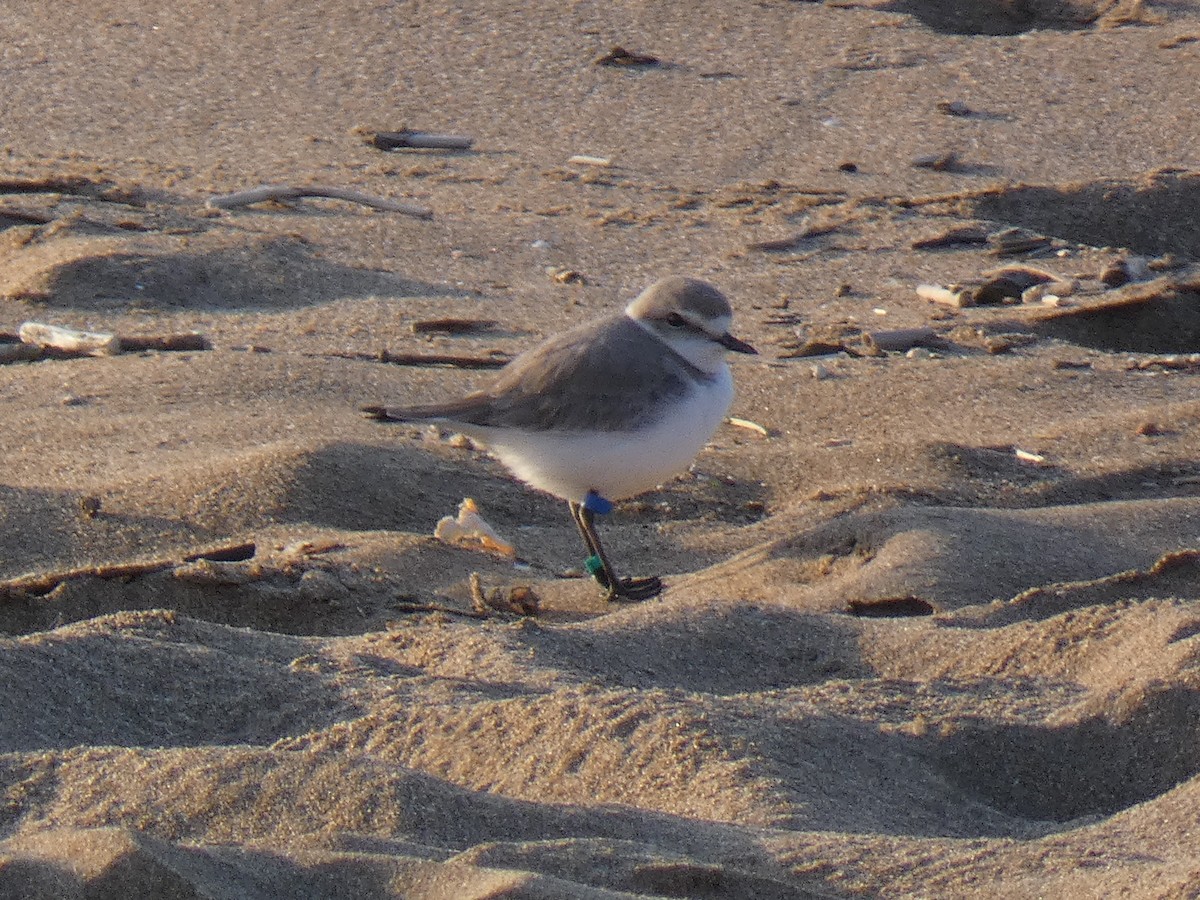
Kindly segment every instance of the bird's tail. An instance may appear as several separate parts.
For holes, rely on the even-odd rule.
[[[361,412],[369,419],[384,422],[416,422],[454,419],[458,408],[453,404],[428,404],[406,407],[389,407],[369,405],[360,407]]]

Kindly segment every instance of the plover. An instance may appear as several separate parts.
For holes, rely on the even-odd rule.
[[[619,314],[588,323],[554,336],[510,361],[490,384],[457,400],[409,407],[366,406],[361,409],[371,418],[382,421],[435,423],[465,434],[485,445],[513,474],[531,486],[566,500],[590,555],[586,567],[610,599],[646,600],[662,591],[660,578],[620,578],[602,547],[593,516],[611,511],[613,502],[647,492],[688,466],[724,419],[735,390],[725,352],[756,354],[754,347],[729,333],[733,313],[726,297],[714,286],[694,278],[668,277],[649,286]]]

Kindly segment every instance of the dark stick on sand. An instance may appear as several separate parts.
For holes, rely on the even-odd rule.
[[[388,151],[401,148],[420,149],[466,150],[471,148],[474,139],[465,136],[431,133],[403,129],[395,132],[382,131],[371,133],[371,145],[380,150]]]
[[[343,188],[324,186],[304,186],[267,185],[228,194],[211,196],[206,202],[207,208],[230,209],[267,201],[278,201],[308,197],[336,199],[359,204],[372,208],[422,218],[433,218],[433,211],[427,207],[415,204],[404,203]]]
[[[510,361],[507,356],[472,356],[453,354],[394,353],[385,349],[376,354],[347,352],[335,352],[316,354],[310,354],[315,356],[356,360],[366,360],[413,367],[442,366],[466,369],[500,369]]]

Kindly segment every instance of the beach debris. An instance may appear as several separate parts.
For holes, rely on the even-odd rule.
[[[981,280],[943,286],[934,284],[921,284],[916,287],[916,294],[926,300],[954,308],[1040,302],[1056,306],[1060,298],[1074,294],[1079,288],[1078,281],[1027,265],[1013,264],[983,272]],[[1046,302],[1048,297],[1054,297],[1054,301]]]
[[[429,334],[434,333],[455,335],[476,333],[495,329],[500,324],[494,320],[446,317],[415,321],[410,324],[410,331],[415,334]]]
[[[1149,262],[1144,256],[1131,256],[1122,257],[1112,261],[1102,270],[1099,276],[1099,280],[1109,287],[1120,287],[1130,283],[1144,281],[1152,277],[1152,273]]]
[[[444,543],[455,545],[473,545],[483,550],[511,558],[516,556],[515,547],[500,536],[491,525],[484,520],[480,513],[476,501],[472,498],[464,498],[459,507],[457,517],[446,516],[439,520],[434,531],[434,537]]]
[[[931,235],[912,241],[910,245],[913,250],[920,250],[939,249],[961,245],[979,245],[987,243],[989,232],[981,226],[975,225],[956,225]]]
[[[591,166],[601,168],[609,167],[613,165],[611,158],[580,154],[572,156],[567,160],[568,164]]]
[[[530,586],[515,586],[508,588],[507,593],[501,588],[494,588],[485,592],[482,583],[482,578],[478,572],[471,572],[468,580],[473,612],[486,615],[493,611],[528,616],[536,616],[540,610],[540,599]]]
[[[111,356],[123,353],[151,351],[195,351],[211,349],[211,345],[204,335],[194,332],[160,335],[139,335],[133,336],[81,331],[30,321],[21,325],[17,335],[0,334],[0,364],[37,360],[47,356],[57,358],[70,358],[92,356]]]
[[[863,336],[863,340],[870,348],[880,351],[902,352],[917,346],[941,345],[936,333],[932,327],[914,327],[866,332]]]
[[[135,336],[119,335],[122,352],[143,352],[150,351],[171,352],[204,351],[212,349],[212,345],[203,334],[196,332],[185,332],[163,335],[141,335]]]
[[[939,172],[952,172],[961,168],[961,159],[957,151],[949,150],[936,153],[923,155],[915,158],[910,162],[913,167],[927,169]]]
[[[1011,226],[1003,228],[991,233],[987,237],[987,243],[991,246],[993,255],[1002,256],[1030,253],[1047,249],[1053,244],[1051,238],[1037,233],[1025,228]]]
[[[842,352],[851,352],[844,344],[820,339],[810,339],[780,355],[780,359],[833,355]]]
[[[208,197],[206,208],[226,210],[268,201],[280,201],[310,197],[342,200],[380,210],[428,219],[433,217],[433,210],[421,205],[396,201],[338,187],[313,185],[303,186],[265,185],[232,193]]]
[[[1040,303],[1046,306],[1062,306],[1062,300],[1075,294],[1080,288],[1079,280],[1072,278],[1064,278],[1033,285],[1022,291],[1020,300],[1024,304]]]
[[[554,282],[561,284],[578,284],[583,285],[587,283],[584,275],[576,270],[563,267],[550,266],[546,268],[546,272]]]
[[[81,331],[31,321],[21,324],[18,333],[22,342],[44,348],[57,350],[74,355],[109,356],[122,353],[121,339],[115,334]]]
[[[937,110],[946,115],[956,117],[969,117],[975,112],[964,102],[960,100],[948,101],[943,100],[938,102],[936,105]]]
[[[1155,369],[1190,372],[1200,369],[1200,352],[1190,354],[1175,354],[1157,355],[1139,359],[1131,357],[1126,366],[1126,371],[1145,371]]]
[[[597,58],[594,62],[597,65],[622,68],[655,67],[661,64],[660,59],[652,55],[633,53],[620,46],[613,46],[608,52]]]
[[[1025,450],[1018,447],[1013,447],[1013,453],[1016,458],[1021,461],[1038,465],[1044,464],[1048,459],[1045,455]]]
[[[466,150],[472,148],[473,138],[459,135],[443,134],[405,129],[394,131],[372,131],[362,128],[360,132],[372,146],[380,150],[387,151],[402,149]]]
[[[768,437],[770,433],[766,427],[760,424],[747,419],[730,416],[726,421],[732,426],[752,431],[764,437]]]
[[[981,273],[984,281],[974,289],[974,301],[976,305],[998,305],[1022,300],[1024,292],[1030,288],[1050,282],[1058,281],[1059,277],[1053,273],[1030,266],[1017,264],[1004,266]]]
[[[432,367],[441,366],[473,370],[480,369],[500,369],[510,361],[510,357],[497,351],[487,356],[476,356],[459,354],[394,352],[384,349],[376,353],[334,351],[330,352],[305,354],[314,357],[364,360],[404,366],[423,367]]]
[[[966,308],[974,305],[974,299],[971,291],[954,286],[949,288],[933,284],[919,284],[916,288],[917,295],[923,299],[954,308]]]
[[[78,506],[80,514],[83,518],[91,520],[96,518],[100,514],[102,507],[102,499],[93,495],[84,495],[79,497],[78,502]]]
[[[19,342],[13,343],[0,343],[0,365],[21,362],[30,362],[40,359],[43,352],[41,346]]]
[[[238,542],[233,544],[213,546],[188,555],[182,561],[178,558],[158,559],[96,565],[22,576],[0,581],[0,600],[45,595],[64,583],[92,578],[103,580],[126,580],[140,576],[168,571],[185,564],[201,561],[226,561],[232,555],[244,554],[247,547],[254,547],[253,542]]]

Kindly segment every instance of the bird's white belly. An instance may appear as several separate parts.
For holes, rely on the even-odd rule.
[[[723,367],[711,382],[702,384],[672,406],[654,425],[630,432],[585,432],[521,431],[505,429],[479,429],[477,435],[516,476],[534,487],[565,499],[581,502],[590,490],[609,500],[618,500],[646,492],[686,469],[723,420],[733,397],[733,382],[728,368]]]

